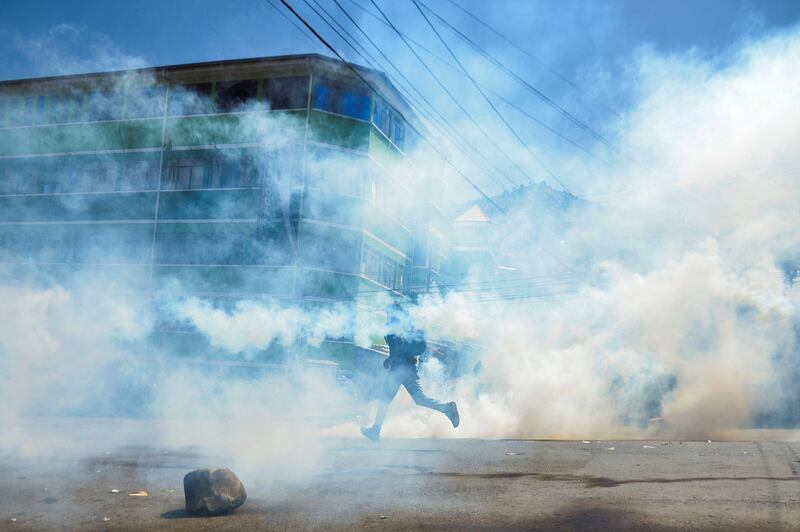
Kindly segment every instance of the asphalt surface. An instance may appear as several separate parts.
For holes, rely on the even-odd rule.
[[[800,442],[768,441],[758,442],[570,441],[388,440],[376,444],[356,438],[323,438],[307,463],[288,461],[249,467],[229,456],[187,448],[167,448],[116,443],[107,450],[44,457],[40,453],[20,450],[0,453],[0,529],[5,530],[224,530],[365,529],[518,530],[800,530]],[[195,468],[230,464],[231,459],[238,464],[234,470],[242,479],[248,491],[248,501],[232,515],[209,518],[189,516],[183,509],[182,475]],[[128,496],[129,491],[146,490],[147,497]],[[96,440],[107,428],[88,435]]]

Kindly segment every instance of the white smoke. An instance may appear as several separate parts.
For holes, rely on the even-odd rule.
[[[18,424],[22,415],[75,414],[87,410],[109,415],[109,404],[116,395],[118,382],[128,377],[135,381],[136,364],[134,359],[128,359],[129,347],[145,339],[152,329],[152,319],[147,305],[138,298],[110,292],[107,286],[78,287],[68,290],[58,285],[43,287],[24,284],[18,285],[3,284],[0,291],[0,379],[0,445],[31,453],[54,450],[56,444],[21,430]],[[117,397],[127,401],[131,397]]]
[[[702,58],[693,53],[665,57],[648,50],[639,53],[633,67],[640,93],[638,103],[619,121],[617,145],[632,161],[612,168],[590,166],[589,199],[602,200],[603,209],[585,209],[555,250],[567,264],[580,264],[583,282],[577,294],[545,301],[517,300],[469,301],[462,295],[428,299],[416,315],[430,327],[454,339],[478,339],[482,373],[463,379],[453,392],[462,409],[461,437],[610,437],[656,435],[690,438],[729,437],[752,425],[759,412],[787,408],[797,350],[798,295],[787,285],[780,263],[800,250],[800,194],[798,188],[800,125],[800,72],[795,68],[800,52],[800,32],[795,30],[744,43],[723,58]],[[521,267],[549,261],[538,245],[553,246],[552,240],[533,240],[537,212],[514,211],[498,248],[507,247]],[[388,434],[451,435],[444,423],[416,423],[427,414],[409,410],[386,424]]]
[[[547,300],[470,297],[459,293],[427,297],[411,313],[430,338],[472,343],[480,366],[452,384],[436,361],[426,364],[425,382],[432,396],[459,401],[463,426],[454,432],[441,414],[407,408],[411,402],[403,393],[385,425],[387,436],[556,437],[667,435],[678,437],[720,437],[751,425],[756,414],[778,407],[788,397],[797,346],[798,291],[787,288],[779,264],[796,256],[800,246],[797,178],[800,134],[800,74],[795,67],[800,53],[800,32],[795,30],[740,44],[723,58],[701,58],[691,53],[664,57],[650,51],[639,52],[629,70],[639,91],[638,100],[616,125],[615,143],[627,162],[610,168],[585,164],[577,173],[588,177],[582,190],[604,207],[587,209],[572,223],[555,250],[562,260],[580,270],[576,294]],[[140,350],[131,345],[146,338],[153,328],[148,301],[87,287],[29,287],[10,280],[0,290],[2,435],[5,445],[30,445],[31,439],[19,438],[17,417],[59,405],[65,411],[105,399],[120,375],[108,370],[109,363],[134,371]],[[208,439],[208,431],[260,454],[245,436],[258,418],[276,434],[290,433],[285,418],[306,419],[313,405],[345,403],[325,377],[301,372],[299,377],[234,382],[168,361],[158,382],[154,409],[170,427],[164,440],[180,446]],[[268,300],[242,301],[225,308],[197,298],[176,298],[165,303],[174,317],[199,331],[235,361],[242,352],[265,349],[275,342],[284,346],[319,346],[325,338],[344,336],[352,327],[352,308],[338,307],[309,311]],[[512,250],[513,261],[537,271],[547,259],[541,247],[554,248],[553,240],[533,240],[540,214],[523,205],[510,215],[515,225],[502,231],[499,246]],[[255,119],[242,127],[262,128],[267,142],[280,149],[284,122]],[[272,458],[281,460],[298,442],[297,437],[275,437]],[[441,162],[413,157],[415,164],[441,169]],[[365,336],[382,334],[382,322],[374,320]]]
[[[13,48],[28,61],[34,71],[40,76],[65,75],[114,70],[127,70],[147,67],[148,64],[144,57],[127,53],[117,46],[109,35],[94,31],[82,24],[61,23],[35,35],[14,35]]]

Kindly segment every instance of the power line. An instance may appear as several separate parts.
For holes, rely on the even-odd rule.
[[[422,93],[386,55],[383,51],[353,19],[337,0],[333,0],[345,15],[357,28],[389,64],[401,77],[420,97],[453,131],[453,136],[460,138],[456,130],[443,115],[441,115]],[[316,15],[321,19],[370,66],[377,68],[372,64],[379,62],[363,46],[359,46],[370,58],[366,57],[325,18],[311,6],[309,5]],[[444,128],[438,125],[432,117],[426,116],[430,123],[438,129],[443,135],[447,137],[474,163],[483,169],[488,175],[494,179],[491,173],[471,156],[470,152],[459,145],[457,141],[448,135]],[[328,18],[332,20],[352,41],[356,41],[355,37],[345,28],[316,0],[312,0]],[[492,168],[514,185],[516,185],[467,140],[462,139],[473,151],[478,153]],[[417,102],[418,107],[417,111],[424,115],[424,106],[420,105],[414,96],[406,93],[405,96],[411,101]],[[556,230],[547,222],[541,221],[542,225],[555,234]],[[401,86],[391,75],[387,74],[390,79],[396,83],[399,90]],[[545,208],[555,212],[549,204],[544,204]],[[304,0],[307,5],[309,0]],[[499,186],[503,187],[495,180]]]
[[[527,152],[544,170],[557,183],[570,195],[570,191],[563,183],[534,153],[513,127],[499,111],[455,54],[442,37],[436,28],[431,22],[416,0],[411,0],[414,5],[425,20],[431,29],[459,67],[478,91],[493,111],[521,145]]]
[[[589,94],[576,83],[562,74],[546,63],[542,61],[531,53],[517,44],[498,30],[490,25],[484,20],[471,12],[454,0],[446,0],[451,4],[486,28],[516,49],[528,57],[588,99],[600,106],[610,113],[618,117],[620,116],[618,112],[595,98],[590,97]]]
[[[422,2],[422,6],[440,21],[444,25],[466,42],[499,69],[535,95],[546,104],[556,110],[571,122],[598,140],[603,142],[611,146],[612,144],[604,136],[597,132],[591,127],[576,117],[567,110],[530,83],[517,74],[511,69],[487,52],[470,38],[451,24],[443,17]]]
[[[472,151],[476,153],[500,176],[505,179],[513,186],[518,185],[490,162],[487,157],[466,139],[458,134],[457,130],[425,97],[421,92],[391,61],[382,50],[352,18],[336,0],[334,0],[339,8],[343,11],[345,15],[367,39],[401,77],[409,87],[417,93],[422,100],[451,130],[450,134],[442,127],[437,124],[435,119],[413,95],[402,89],[402,85],[387,72],[387,76],[394,82],[408,100],[415,103],[417,107],[417,111],[456,146],[475,164],[483,169],[501,189],[506,189],[499,182],[492,173],[471,157],[470,151],[465,149],[459,142],[466,144]],[[359,45],[364,52],[370,57],[372,61],[356,49],[354,45],[339,33],[327,20],[315,10],[313,11],[332,29],[368,64],[377,70],[376,64],[380,63],[363,46]],[[353,41],[358,44],[358,40],[348,32],[317,0],[313,0],[322,11]]]
[[[514,290],[560,286],[578,283],[584,278],[584,274],[568,272],[565,273],[506,279],[496,279],[480,281],[473,280],[450,283],[437,283],[436,286],[440,288],[451,289],[455,292],[464,294],[473,293],[490,292],[494,290]],[[359,290],[361,294],[374,293],[384,293],[385,289],[376,289],[372,290]]]
[[[435,105],[431,104],[419,88],[406,77],[403,73],[352,17],[338,0],[333,0],[337,6],[357,29],[380,54],[384,59],[398,74],[403,80],[419,97],[432,111],[435,115],[447,125],[450,130],[450,134],[468,146],[472,151],[476,153],[496,172],[516,187],[516,183],[497,167],[479,150],[467,139],[461,135],[458,131],[441,112],[439,112]],[[471,159],[469,151],[460,146],[460,149]],[[448,136],[444,130],[437,125],[441,132],[446,136]],[[428,118],[435,125],[435,120]],[[412,97],[411,100],[417,100]],[[400,86],[395,79],[394,81]]]
[[[520,107],[512,101],[487,87],[482,85],[485,90],[521,114],[554,134],[574,147],[585,153],[591,157],[608,166],[610,163],[568,137],[531,114],[527,111]]]
[[[295,28],[309,40],[314,44],[318,44],[308,32],[304,30],[294,21],[290,18],[274,4],[273,4],[272,0],[267,0],[267,3]]]
[[[289,4],[288,0],[280,0],[283,5],[309,29],[317,38],[328,49],[341,61],[369,88],[375,93],[380,92],[356,70],[354,66],[344,59],[327,40],[326,40]],[[409,126],[424,141],[450,166],[483,197],[500,212],[505,214],[505,210],[502,208],[467,176],[450,161],[440,153],[436,149],[432,143],[413,126],[410,122],[406,121]]]
[[[439,86],[474,125],[504,157],[507,160],[527,179],[532,181],[525,171],[517,164],[477,122],[433,71],[425,61],[419,55],[409,43],[404,36],[383,11],[374,0],[370,0],[373,5],[390,26],[401,39],[407,47]]]
[[[407,42],[405,42],[405,35],[395,26],[392,23],[386,15],[374,1],[372,2],[381,14],[386,24],[394,30],[398,34],[415,56],[426,69],[429,73],[437,82],[450,97],[461,109],[474,124],[486,135],[489,140],[493,142],[494,146],[510,161],[514,164],[511,160],[496,143],[494,143],[493,139],[489,136],[486,133],[474,120],[471,116],[460,104],[454,97],[437,76],[433,73],[425,62]],[[393,67],[401,76],[405,80],[418,92],[423,99],[427,102],[427,100],[424,95],[421,94],[414,84],[410,82],[394,64],[386,56],[380,48],[380,47],[376,45],[360,27],[356,24],[361,32],[365,35],[376,48],[382,56],[386,58],[387,60]],[[517,169],[519,169],[528,180],[532,183],[533,181],[519,166],[515,165]],[[551,230],[554,234],[556,232],[548,223],[542,222],[544,226]],[[490,166],[499,172],[507,179],[509,179],[501,172],[489,161]],[[450,125],[448,121],[436,110],[436,114],[442,118],[448,125]],[[462,148],[461,149],[470,159],[474,161],[467,151]],[[553,210],[549,205],[545,205],[546,209]],[[345,13],[352,22],[352,18],[345,12]],[[557,261],[564,266],[560,260],[556,258]],[[470,145],[472,144],[465,140],[465,142]],[[483,157],[482,153],[478,151],[478,153]],[[362,9],[364,8],[355,4]],[[451,125],[450,128],[455,129]],[[428,105],[432,105],[429,102]],[[473,148],[473,150],[477,151]],[[435,109],[436,108],[432,106]]]
[[[606,164],[610,164],[596,155],[586,148],[582,146],[575,141],[518,106],[489,87],[483,84],[480,84],[482,88],[504,102],[541,127],[554,134],[585,153],[590,156]],[[422,43],[406,33],[402,32],[403,37],[414,45],[452,70],[462,75],[460,69],[438,54],[427,47]],[[378,22],[390,27],[384,20],[354,0],[349,0],[353,5]],[[339,0],[334,0],[337,4]]]
[[[380,93],[370,82],[361,75],[352,64],[345,60],[339,52],[323,37],[314,29],[312,25],[289,4],[288,0],[280,0],[282,4],[320,40],[324,46],[328,49],[364,83],[375,95]],[[408,125],[418,136],[422,140],[432,148],[439,156],[443,161],[451,167],[474,189],[490,204],[496,208],[506,218],[506,211],[501,207],[489,196],[471,179],[448,159],[438,151],[433,143],[424,135],[415,128],[411,122],[405,121]],[[565,269],[570,272],[574,272],[557,256],[545,247],[538,243],[533,243]],[[413,49],[406,43],[409,48],[413,51]]]

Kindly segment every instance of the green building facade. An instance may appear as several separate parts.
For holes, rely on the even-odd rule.
[[[446,248],[440,177],[420,177],[407,156],[419,141],[415,133],[423,130],[401,96],[382,74],[356,66],[360,77],[342,63],[316,54],[192,64],[131,71],[0,82],[0,259],[8,268],[68,283],[76,275],[150,295],[166,289],[207,299],[224,308],[247,298],[267,298],[313,310],[334,306],[351,311],[354,325],[315,349],[303,348],[303,356],[336,362],[345,371],[379,358],[382,339],[366,336],[367,323],[381,318],[385,296],[401,298],[435,285]],[[155,341],[180,356],[214,358],[214,353],[201,334],[165,317],[158,325]],[[266,363],[279,361],[285,353],[269,348],[255,358]]]

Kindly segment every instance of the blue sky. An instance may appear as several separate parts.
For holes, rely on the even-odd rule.
[[[143,58],[149,65],[157,65],[321,50],[299,33],[264,0],[190,0],[84,1],[36,0],[13,2],[6,0],[0,16],[0,79],[10,79],[49,74],[48,65],[39,63],[25,53],[26,41],[43,39],[59,25],[69,25],[80,29],[81,35],[64,41],[65,51],[75,55],[88,54],[93,41],[104,35],[124,54]],[[800,2],[793,0],[763,0],[759,2],[737,0],[607,1],[516,1],[474,2],[458,0],[463,5],[534,52],[552,61],[554,66],[572,78],[582,66],[597,61],[611,63],[632,48],[648,44],[662,51],[677,51],[692,48],[709,51],[725,47],[746,32],[793,25],[800,19]],[[408,2],[381,0],[380,5],[396,18],[397,24],[431,43],[434,38],[422,27],[423,22]],[[497,40],[459,12],[446,0],[432,0],[429,4],[487,45]],[[342,0],[345,7],[362,21],[367,18],[350,0]],[[320,24],[302,1],[294,0],[293,4],[316,24]],[[322,4],[336,13],[336,6],[329,0]],[[331,31],[320,25],[327,36]],[[358,0],[363,5],[368,5],[368,0]]]

